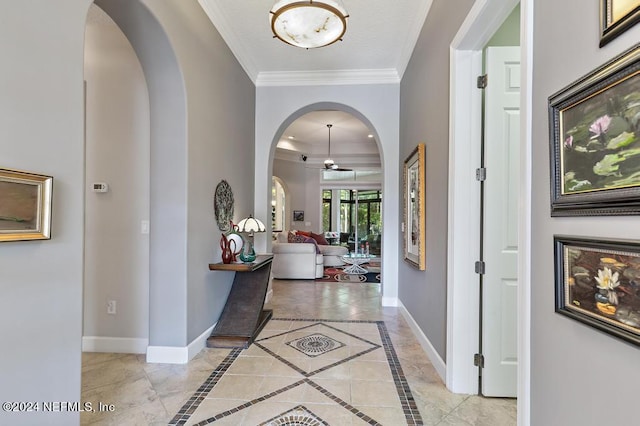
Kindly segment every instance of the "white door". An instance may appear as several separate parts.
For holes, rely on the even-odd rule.
[[[482,372],[482,394],[486,396],[505,397],[515,397],[517,393],[517,298],[518,216],[520,105],[520,47],[489,47],[486,54],[486,69],[488,77],[488,84],[485,90],[485,133],[484,164],[486,168],[486,178],[484,186],[484,239],[483,243],[485,267],[485,274],[483,278],[482,321],[482,350],[484,357],[484,368]]]

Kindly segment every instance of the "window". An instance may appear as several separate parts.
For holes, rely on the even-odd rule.
[[[332,210],[331,206],[332,198],[332,190],[323,190],[322,195],[322,228],[323,232],[332,231],[331,226]]]
[[[283,185],[281,183],[279,178],[274,177],[272,180],[272,198],[271,203],[272,207],[271,211],[272,219],[272,231],[282,231],[285,227],[285,193]]]
[[[349,250],[355,250],[357,241],[358,247],[369,242],[371,254],[379,254],[382,229],[381,201],[381,191],[377,190],[340,190],[340,232],[349,235],[348,240]]]

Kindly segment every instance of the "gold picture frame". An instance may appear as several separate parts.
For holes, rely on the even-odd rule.
[[[599,46],[602,47],[631,27],[640,21],[640,0],[601,0],[600,5],[600,21],[601,33]]]
[[[425,226],[426,228],[425,201],[425,181],[426,177],[425,168],[425,153],[426,149],[424,143],[420,143],[407,158],[404,163],[404,221],[403,225],[404,239],[404,260],[421,271],[426,269],[426,237]]]
[[[50,239],[51,217],[52,184],[53,178],[49,176],[15,170],[0,168],[0,242]]]

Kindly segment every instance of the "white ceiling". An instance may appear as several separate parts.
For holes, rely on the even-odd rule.
[[[343,4],[349,14],[347,29],[342,41],[320,48],[307,50],[288,45],[273,37],[269,21],[269,12],[276,0],[198,0],[205,11],[248,75],[257,86],[320,84],[356,84],[399,83],[409,60],[431,4],[433,0],[342,0]],[[294,160],[305,154],[308,164],[321,163],[326,158],[328,134],[326,123],[332,123],[332,156],[342,167],[379,166],[380,162],[375,141],[367,137],[371,130],[351,115],[336,111],[317,111],[300,118],[288,128],[278,146],[276,157]],[[286,139],[291,135],[295,136],[294,140]]]

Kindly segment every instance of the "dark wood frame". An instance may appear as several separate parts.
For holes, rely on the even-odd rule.
[[[304,211],[296,210],[294,210],[292,216],[293,221],[296,222],[303,222],[304,220]]]
[[[604,257],[618,254],[628,256],[637,255],[640,259],[640,241],[583,238],[557,235],[554,238],[555,270],[555,311],[560,314],[566,316],[636,345],[640,345],[640,327],[635,328],[596,312],[590,311],[568,301],[569,278],[567,269],[568,263],[565,248],[571,247],[598,252],[602,251]],[[574,278],[574,285],[577,285]]]
[[[610,19],[613,0],[600,0],[600,39],[599,46],[602,47],[639,22],[640,22],[640,1],[635,8],[621,18],[616,21]]]
[[[586,191],[567,194],[562,194],[564,177],[563,166],[564,133],[563,129],[562,112],[572,107],[599,94],[608,88],[612,87],[622,81],[631,78],[640,78],[640,44],[638,44],[556,93],[549,97],[548,105],[550,136],[551,204],[551,216],[612,215],[627,215],[640,213],[640,185],[621,188]]]

